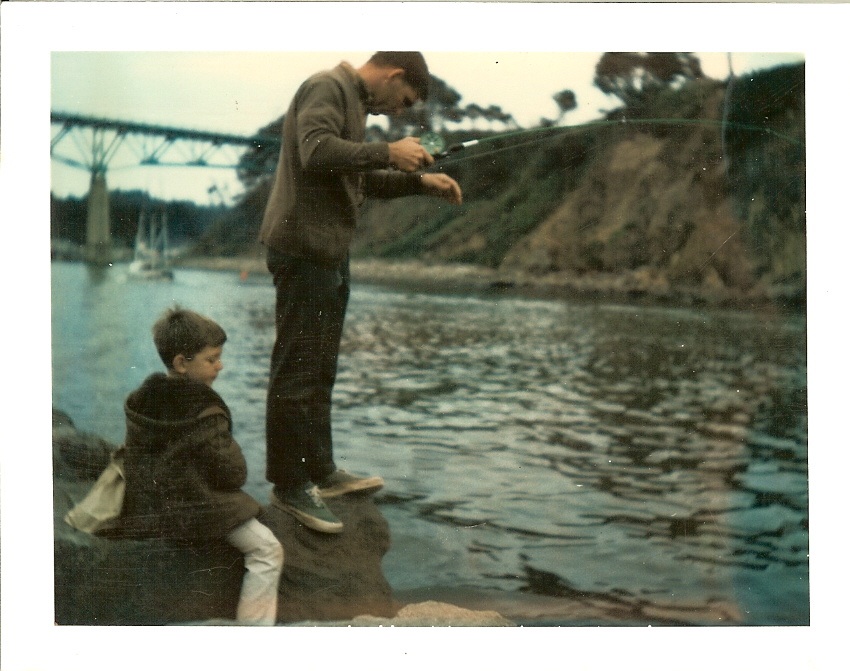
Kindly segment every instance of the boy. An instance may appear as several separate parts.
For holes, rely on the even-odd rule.
[[[246,567],[236,617],[240,623],[273,625],[276,620],[278,585],[283,565],[283,548],[273,533],[256,519],[261,506],[241,489],[247,478],[247,465],[240,448],[231,435],[231,413],[223,400],[211,387],[222,367],[221,357],[226,334],[216,322],[194,312],[176,307],[166,312],[153,327],[154,342],[168,374],[156,373],[148,377],[139,389],[129,395],[125,404],[126,425],[125,460],[126,491],[122,513],[124,532],[131,537],[154,537],[182,544],[199,544],[221,537],[244,554]]]

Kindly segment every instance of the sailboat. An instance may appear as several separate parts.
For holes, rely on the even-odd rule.
[[[147,227],[145,223],[145,211],[140,211],[139,221],[135,243],[134,258],[130,264],[128,272],[131,277],[148,280],[173,280],[173,273],[168,262],[168,235],[167,216],[165,212],[161,212],[158,221],[156,215],[151,215]]]

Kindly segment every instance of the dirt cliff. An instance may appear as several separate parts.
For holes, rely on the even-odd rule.
[[[445,268],[477,268],[496,285],[573,296],[640,297],[675,304],[703,302],[743,306],[774,304],[799,310],[806,297],[805,144],[805,65],[797,63],[725,81],[699,79],[646,98],[639,107],[621,108],[594,122],[576,126],[537,128],[507,133],[472,133],[479,144],[439,160],[433,168],[455,177],[464,190],[464,205],[454,206],[421,196],[384,201],[367,200],[351,250],[354,260],[385,262],[382,273],[405,262],[435,269],[431,274],[438,282]],[[237,207],[207,231],[195,254],[204,256],[252,254],[256,246],[256,227],[268,196],[268,181],[260,181]],[[448,144],[469,139],[460,130],[447,135]],[[405,281],[405,271],[393,281]]]
[[[638,109],[620,109],[598,123],[579,128],[551,129],[501,142],[480,141],[478,149],[446,161],[440,168],[458,179],[465,191],[465,204],[456,209],[419,198],[368,204],[354,246],[356,256],[477,264],[497,270],[506,282],[541,281],[581,290],[654,295],[674,300],[802,303],[805,298],[805,212],[804,65],[795,65],[756,74],[746,80],[693,82]]]

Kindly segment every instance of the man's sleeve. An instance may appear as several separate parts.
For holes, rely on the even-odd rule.
[[[318,78],[304,85],[298,96],[296,133],[302,165],[308,170],[325,171],[359,172],[389,167],[389,148],[386,142],[353,142],[342,138],[345,122],[345,105],[343,93],[332,79]]]
[[[370,171],[366,176],[365,189],[366,197],[381,198],[392,198],[425,193],[422,185],[420,175],[416,173],[407,173],[399,171],[382,170]]]

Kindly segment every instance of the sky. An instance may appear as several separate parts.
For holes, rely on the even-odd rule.
[[[8,327],[2,330],[5,380],[26,392],[26,402],[15,405],[3,427],[9,449],[2,452],[3,669],[99,670],[114,667],[116,658],[127,671],[161,666],[163,650],[197,666],[200,652],[203,669],[232,669],[251,661],[279,660],[287,632],[235,632],[221,627],[214,637],[197,628],[163,628],[156,632],[109,630],[109,646],[98,627],[65,629],[52,624],[52,526],[52,502],[49,478],[34,477],[51,471],[49,450],[50,429],[43,416],[50,403],[50,327],[49,190],[61,186],[50,161],[49,109],[54,105],[95,115],[109,99],[123,100],[99,111],[151,122],[184,119],[191,128],[249,133],[284,112],[296,80],[343,57],[354,60],[377,49],[417,49],[427,54],[433,70],[471,102],[500,105],[524,123],[556,113],[551,94],[566,87],[576,91],[585,114],[598,106],[581,87],[589,67],[571,59],[568,78],[549,61],[532,67],[507,55],[633,51],[692,51],[698,53],[804,53],[806,62],[808,303],[807,312],[813,626],[809,627],[685,631],[559,630],[555,642],[545,631],[467,631],[450,646],[402,635],[401,631],[363,632],[335,631],[329,647],[327,629],[300,629],[296,636],[319,654],[312,665],[365,660],[382,668],[391,664],[415,671],[442,667],[512,669],[528,664],[529,652],[549,648],[578,668],[688,669],[692,671],[770,667],[775,671],[834,668],[832,644],[842,636],[843,604],[830,598],[843,584],[843,524],[833,494],[846,490],[845,395],[837,385],[850,377],[846,358],[847,254],[846,156],[850,156],[844,113],[850,106],[850,87],[846,87],[848,4],[664,4],[380,2],[310,3],[79,3],[2,2],[0,26],[0,223],[3,227],[2,299]],[[50,77],[57,52],[151,52],[216,53],[182,73],[165,63],[123,73],[103,66],[94,78],[81,70]],[[290,55],[286,65],[265,55],[258,70],[221,64],[221,52]],[[140,178],[133,186],[183,194],[189,181],[184,171],[177,176]],[[736,55],[733,63],[738,75],[745,68]],[[109,175],[110,187],[120,186],[117,176]],[[255,633],[249,642],[235,637]],[[447,57],[464,51],[465,59]]]
[[[368,59],[372,51],[236,52],[146,51],[58,51],[51,54],[51,110],[189,129],[251,135],[284,113],[298,85],[309,75],[345,60],[357,67]],[[461,104],[498,105],[526,128],[537,125],[542,117],[557,118],[559,110],[551,96],[564,88],[576,92],[579,107],[566,115],[563,123],[575,124],[599,118],[602,111],[619,106],[619,101],[593,86],[594,69],[603,52],[423,51],[432,73],[445,81],[462,95]],[[118,168],[106,175],[110,189],[142,188],[161,198],[186,198],[204,204],[218,201],[218,194],[234,197],[242,191],[234,171],[221,169],[129,167],[134,157],[117,155],[112,163]],[[804,61],[803,53],[746,53],[698,52],[703,69],[708,76],[722,80],[729,75],[730,62],[736,76],[782,63]],[[82,196],[87,192],[89,177],[85,171],[52,161],[51,188],[57,196]],[[66,138],[62,149],[67,155],[69,142]]]

